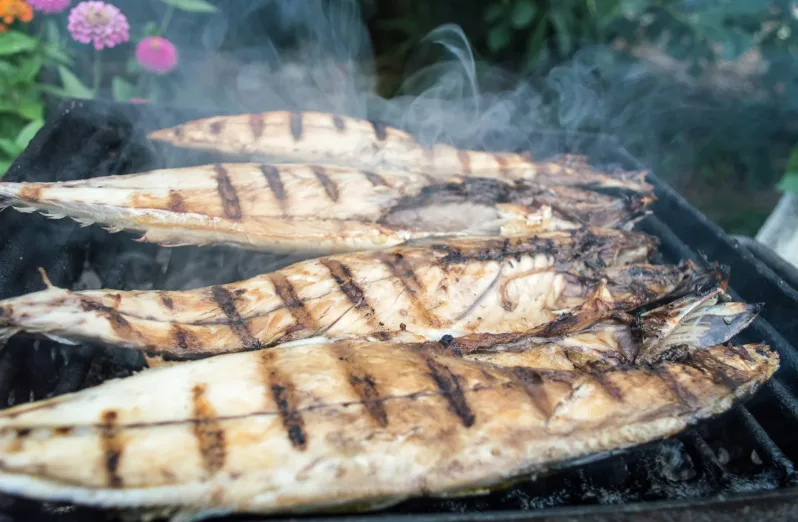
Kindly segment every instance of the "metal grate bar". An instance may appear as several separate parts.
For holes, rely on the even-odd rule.
[[[707,474],[707,478],[715,485],[727,485],[728,481],[728,473],[718,459],[716,454],[696,430],[692,429],[688,429],[681,437],[686,449],[696,463],[698,463],[698,469]]]
[[[770,437],[766,431],[752,415],[745,406],[739,406],[735,410],[739,417],[742,424],[749,432],[760,447],[767,462],[771,465],[780,468],[784,474],[784,483],[790,485],[794,485],[796,481],[795,467],[792,461],[787,457]]]
[[[766,385],[772,392],[782,409],[783,409],[794,419],[798,419],[798,400],[779,380],[771,379]]]

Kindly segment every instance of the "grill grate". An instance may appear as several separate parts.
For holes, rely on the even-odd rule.
[[[792,343],[798,341],[798,323],[793,319],[798,293],[769,268],[707,220],[665,184],[654,178],[659,200],[654,207],[655,214],[641,222],[640,229],[661,238],[662,260],[697,259],[700,253],[731,267],[730,293],[736,299],[767,304],[761,316],[739,337],[745,342],[765,341],[779,352],[782,366],[772,380],[749,402],[670,439],[550,473],[545,477],[486,495],[461,498],[412,500],[376,514],[364,514],[357,518],[389,520],[409,515],[418,520],[500,520],[539,518],[558,520],[604,520],[623,512],[627,520],[647,519],[692,520],[711,515],[717,520],[795,520],[798,506],[795,464],[798,460],[798,445],[794,444],[798,423],[798,353]],[[220,272],[221,282],[240,279],[298,260],[239,253],[214,247],[165,249],[131,241],[127,234],[111,235],[94,227],[82,228],[69,221],[51,221],[37,215],[5,212],[0,218],[0,298],[44,288],[36,267],[42,266],[54,284],[70,288],[81,278],[95,273],[96,285],[108,288],[177,288],[195,284],[179,277],[185,263],[205,261],[232,269]],[[154,168],[205,163],[215,159],[202,153],[183,151],[167,154],[144,139],[146,131],[206,115],[136,106],[76,101],[65,103],[14,164],[6,180],[49,181],[135,172]],[[111,376],[127,375],[144,363],[139,355],[120,350],[90,346],[60,347],[57,343],[12,338],[0,354],[0,403],[9,405],[75,391]],[[635,167],[635,162],[607,137],[545,133],[531,137],[541,150],[588,153],[597,165]],[[0,520],[108,521],[108,512],[0,496]]]

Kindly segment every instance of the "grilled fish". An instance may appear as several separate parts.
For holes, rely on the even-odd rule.
[[[446,177],[454,175],[534,180],[543,185],[568,185],[628,191],[650,195],[654,189],[645,181],[646,172],[625,172],[619,175],[600,174],[589,167],[583,157],[564,156],[560,161],[534,162],[528,154],[498,153],[458,149],[442,144],[428,147],[421,144],[409,133],[374,122],[331,114],[315,112],[302,113],[281,111],[205,118],[149,133],[150,140],[168,143],[177,147],[217,152],[252,158],[256,157],[352,167],[360,169],[417,172]]]
[[[703,348],[726,343],[745,328],[757,317],[762,305],[732,302],[722,288],[710,286],[637,316],[615,311],[608,316],[600,306],[592,306],[595,317],[585,317],[586,328],[565,335],[541,337],[524,332],[489,334],[475,333],[437,343],[427,342],[425,346],[472,360],[507,366],[522,366],[562,370],[585,370],[618,368],[642,362],[652,363],[679,345]],[[597,299],[609,298],[605,289],[597,292]]]
[[[181,358],[191,358],[231,351],[249,350],[321,336],[333,339],[359,337],[379,339],[424,340],[477,332],[490,333],[526,331],[536,327],[539,335],[556,335],[585,327],[585,318],[595,317],[590,298],[602,284],[609,296],[599,302],[607,311],[632,309],[676,292],[689,292],[697,284],[720,279],[716,270],[699,268],[690,262],[677,265],[652,265],[641,263],[652,251],[653,238],[639,233],[595,229],[570,232],[555,232],[522,238],[459,240],[402,247],[376,252],[358,252],[305,260],[276,271],[239,282],[184,291],[139,291],[93,290],[75,292],[51,286],[42,291],[0,301],[0,335],[9,336],[21,331],[47,336],[63,342],[101,342]]]
[[[145,233],[141,240],[168,245],[202,245],[227,242],[249,249],[278,251],[291,250],[323,254],[345,251],[387,248],[415,238],[474,234],[506,236],[585,226],[628,227],[643,215],[652,198],[640,195],[608,195],[572,187],[544,186],[525,181],[509,182],[478,178],[452,179],[443,184],[421,174],[375,173],[340,167],[325,168],[317,165],[275,165],[249,164],[219,164],[58,183],[0,183],[0,206],[11,206],[21,211],[39,211],[52,218],[70,217],[84,224],[98,223],[113,231],[127,230]]]
[[[734,402],[751,396],[778,369],[779,357],[765,345],[680,347],[649,363],[600,371],[571,371],[499,366],[401,344],[340,341],[224,355],[144,372],[74,393],[0,411],[0,491],[36,499],[121,508],[169,507],[198,514],[300,512],[377,504],[383,506],[414,496],[443,495],[491,487],[577,459],[629,447],[672,435],[699,421],[726,411]]]

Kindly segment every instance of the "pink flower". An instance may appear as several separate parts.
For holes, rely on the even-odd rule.
[[[71,0],[28,0],[28,4],[36,10],[48,14],[55,14],[63,11],[71,5]]]
[[[136,48],[136,59],[141,66],[149,71],[162,74],[167,73],[174,69],[178,62],[178,55],[175,46],[168,40],[164,38],[156,36],[144,38]]]
[[[128,101],[131,103],[139,104],[142,103],[147,103],[150,101],[149,100],[142,98],[132,98]]]
[[[117,7],[100,1],[85,1],[76,5],[71,11],[68,18],[68,28],[74,40],[87,44],[93,42],[95,49],[111,48],[129,40],[129,25],[125,16]]]

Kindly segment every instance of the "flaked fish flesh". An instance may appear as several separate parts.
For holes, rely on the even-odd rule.
[[[358,169],[415,172],[447,177],[454,175],[534,180],[544,185],[566,185],[630,191],[650,195],[654,190],[645,180],[646,172],[598,173],[581,157],[565,156],[559,161],[534,161],[529,154],[501,153],[458,149],[444,144],[429,146],[423,145],[409,133],[374,122],[327,113],[278,111],[272,112],[214,117],[196,120],[150,133],[148,138],[183,148],[196,149],[252,158],[263,158],[353,167]]]
[[[410,340],[436,340],[446,335],[460,337],[469,333],[521,333],[536,328],[539,335],[557,335],[585,327],[585,318],[595,317],[592,304],[600,302],[606,314],[613,310],[629,310],[677,293],[689,293],[697,285],[720,281],[725,276],[713,268],[700,268],[689,262],[678,265],[651,265],[644,262],[653,251],[654,239],[644,234],[602,229],[592,229],[504,239],[463,239],[399,247],[377,252],[360,252],[310,259],[248,280],[184,291],[68,290],[50,286],[45,290],[0,301],[0,332],[4,337],[20,332],[44,335],[63,342],[98,342],[184,358],[260,348],[314,337]],[[599,302],[591,298],[600,288],[603,296]]]
[[[70,217],[85,225],[96,223],[112,231],[124,230],[143,234],[141,240],[167,245],[233,244],[250,250],[299,251],[321,254],[355,250],[382,249],[423,237],[466,235],[512,236],[548,230],[571,229],[584,226],[628,228],[644,214],[653,197],[641,195],[610,195],[568,186],[542,186],[534,182],[471,178],[458,178],[441,182],[424,175],[368,172],[349,168],[312,165],[282,165],[226,163],[66,182],[44,183],[0,183],[0,206],[10,206],[22,212],[39,211],[52,218]]]
[[[778,369],[779,356],[764,345],[690,347],[682,344],[650,362],[598,371],[564,370],[500,366],[403,344],[340,341],[230,354],[142,372],[75,393],[0,411],[0,491],[35,499],[116,508],[166,507],[197,514],[301,512],[377,504],[383,506],[416,496],[443,495],[496,486],[567,462],[660,439],[729,409],[737,401],[750,397]]]

